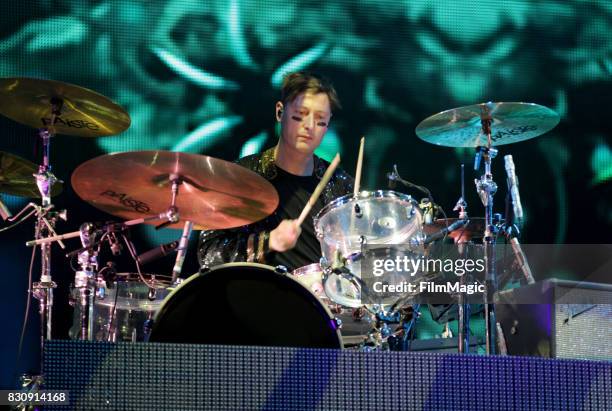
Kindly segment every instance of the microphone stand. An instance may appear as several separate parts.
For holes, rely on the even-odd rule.
[[[522,249],[519,241],[520,231],[517,225],[518,222],[514,214],[513,208],[511,204],[511,196],[509,191],[506,197],[505,223],[501,229],[503,234],[508,242],[510,243],[514,257],[522,272],[527,284],[531,284],[536,283],[526,257]]]
[[[80,325],[80,331],[78,338],[82,340],[93,340],[93,329],[95,296],[98,264],[97,256],[98,252],[94,248],[96,231],[93,228],[93,224],[89,223],[83,223],[80,228],[81,240],[83,247],[78,253],[78,262],[82,269],[75,272],[74,288],[79,291]]]

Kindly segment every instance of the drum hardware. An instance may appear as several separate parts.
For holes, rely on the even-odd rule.
[[[177,247],[165,245],[138,256],[132,243],[123,235],[124,243],[135,262],[140,282],[117,282],[118,288],[113,291],[105,281],[98,287],[113,295],[92,303],[98,312],[95,316],[95,324],[89,328],[95,339],[114,340],[118,339],[142,340],[152,327],[153,316],[159,305],[143,305],[144,300],[158,303],[168,291],[178,289],[182,282],[179,277],[187,250],[189,237],[195,224],[201,229],[216,229],[229,228],[254,222],[270,214],[277,206],[278,196],[272,185],[257,174],[238,165],[206,156],[162,151],[119,153],[101,156],[81,164],[72,175],[72,184],[77,194],[84,200],[102,210],[122,218],[136,217],[117,226],[123,228],[138,224],[154,224],[158,228],[168,227],[177,228],[181,222],[183,231]],[[150,260],[170,252],[169,248],[176,249],[177,254],[170,283],[159,289],[156,281],[145,279],[139,264],[146,258]],[[118,241],[112,241],[115,234],[111,233],[107,238],[111,241],[111,248],[120,251]],[[123,297],[120,293],[134,289],[141,301],[131,294]],[[259,192],[258,200],[250,199],[253,192]],[[63,236],[74,236],[74,232]]]
[[[422,198],[419,204],[419,208],[420,208],[423,214],[423,219],[424,225],[427,225],[432,223],[434,218],[434,207],[429,198]]]
[[[495,308],[492,302],[493,295],[497,290],[497,280],[494,261],[495,261],[496,228],[493,222],[493,197],[497,190],[497,185],[493,180],[492,172],[491,168],[492,160],[496,156],[498,151],[490,147],[476,147],[476,158],[482,156],[484,160],[484,173],[480,179],[475,179],[475,183],[477,191],[485,209],[485,230],[483,236],[483,241],[485,244],[485,249],[484,257],[486,262],[485,267],[485,284],[486,288],[485,297],[485,314],[486,350],[487,354],[495,354],[497,345],[496,340],[496,325]],[[491,119],[488,109],[483,109],[483,132],[487,134],[488,141],[491,141]]]
[[[57,220],[66,218],[65,211],[53,211],[51,197],[60,193],[62,181],[53,174],[50,159],[51,139],[57,134],[66,134],[92,137],[115,134],[126,129],[130,123],[129,115],[120,107],[101,95],[90,90],[67,83],[29,78],[0,78],[0,113],[13,120],[28,126],[38,129],[38,135],[42,142],[42,163],[37,167],[24,160],[5,154],[0,156],[2,171],[0,191],[22,196],[41,197],[41,207],[30,203],[14,219],[20,218],[30,207],[35,210],[27,214],[15,225],[35,214],[35,240],[42,240],[53,236],[61,247],[65,247],[54,231]],[[52,338],[53,289],[57,287],[51,276],[51,242],[40,242],[41,268],[40,281],[33,283],[31,292],[39,301],[41,321],[41,351],[45,340]],[[34,188],[34,183],[38,192]]]
[[[416,324],[421,315],[420,310],[421,304],[415,304],[399,311],[398,310],[397,316],[399,324],[395,332],[387,337],[387,340],[390,350],[411,351],[411,344],[414,339],[416,328]]]
[[[469,349],[470,328],[471,306],[467,302],[465,293],[460,292],[458,296],[458,348],[458,353],[467,353]],[[469,224],[467,208],[467,202],[465,199],[465,165],[461,163],[461,195],[456,204],[453,210],[459,213],[459,219],[463,219],[468,221],[464,228]],[[469,237],[464,235],[465,230],[462,230],[459,234],[454,236],[453,239],[458,248],[460,257],[465,257],[466,249],[463,245],[469,241]],[[466,282],[466,276],[459,276],[460,286],[464,286]]]
[[[397,164],[394,164],[392,172],[387,173],[388,184],[390,189],[395,189],[398,181],[407,188],[411,188],[417,190],[426,195],[429,201],[424,204],[427,207],[431,206],[433,214],[432,218],[436,217],[438,213],[441,213],[446,219],[446,215],[442,207],[436,204],[430,191],[427,187],[415,184],[409,181],[404,179],[400,176],[397,168]],[[423,219],[428,218],[424,215]],[[423,203],[423,200],[420,201]]]
[[[96,294],[96,290],[100,281],[98,274],[98,249],[94,249],[93,244],[96,234],[92,223],[83,223],[80,228],[80,237],[83,247],[78,253],[78,262],[82,269],[75,271],[74,288],[78,290],[79,296],[78,302],[80,305],[80,335],[82,340],[93,340],[93,311]]]
[[[488,102],[448,110],[431,116],[421,122],[415,130],[418,137],[425,141],[433,144],[451,147],[475,147],[474,169],[479,170],[484,159],[484,172],[480,179],[475,179],[476,190],[485,209],[485,214],[483,236],[485,264],[485,282],[486,287],[485,298],[486,350],[487,354],[495,354],[497,327],[492,297],[497,289],[497,279],[495,267],[495,247],[497,229],[494,223],[493,197],[497,190],[497,185],[493,179],[491,165],[498,152],[495,146],[513,143],[537,137],[549,131],[559,123],[559,115],[552,110],[536,104],[517,102],[506,103],[502,102]],[[513,204],[516,208],[518,193],[512,192]],[[509,171],[509,184],[517,179],[511,177]],[[495,134],[491,129],[495,126]]]

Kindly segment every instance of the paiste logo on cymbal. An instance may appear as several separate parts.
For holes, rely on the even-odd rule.
[[[85,128],[92,130],[98,130],[101,128],[97,124],[78,119],[79,120],[73,120],[63,119],[59,116],[55,117],[54,125],[59,124],[68,127],[80,129]],[[51,124],[51,118],[41,118],[41,123],[42,121],[43,126],[47,126]]]
[[[494,133],[491,138],[494,141],[496,141],[507,136],[521,135],[529,131],[533,131],[537,130],[537,126],[533,125],[528,125],[524,126],[520,126],[510,129],[500,130]]]
[[[132,208],[134,211],[145,214],[150,212],[150,206],[143,202],[130,197],[124,193],[118,193],[112,190],[107,190],[99,194],[102,196],[112,198],[117,200],[117,202],[125,206],[125,207]]]

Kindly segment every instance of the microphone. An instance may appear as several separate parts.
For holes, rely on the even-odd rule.
[[[82,223],[79,229],[79,234],[80,238],[83,248],[87,248],[90,247],[91,243],[91,236],[94,226],[92,223]]]
[[[433,234],[428,236],[423,240],[423,244],[428,244],[434,241],[441,239],[449,233],[454,231],[465,226],[469,221],[469,219],[462,219],[455,222]]]
[[[396,188],[397,184],[397,175],[393,172],[388,172],[387,175],[388,183],[388,187],[390,190],[394,190]]]
[[[167,243],[145,252],[137,256],[137,260],[139,264],[143,265],[161,258],[175,252],[178,246],[179,242],[174,240],[173,242]]]
[[[523,218],[523,211],[520,198],[519,192],[518,181],[517,177],[515,173],[515,166],[513,160],[512,155],[504,155],[505,168],[507,175],[507,180],[508,188],[510,192],[512,201],[513,213],[515,220],[519,226],[522,224]]]
[[[172,278],[172,282],[175,283],[181,273],[182,267],[186,254],[188,246],[189,237],[191,234],[193,227],[193,222],[189,221],[186,221],[184,226],[182,235],[180,239],[177,255],[173,269]]]

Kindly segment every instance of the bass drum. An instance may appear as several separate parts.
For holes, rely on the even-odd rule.
[[[289,347],[342,348],[342,341],[337,324],[330,312],[312,292],[290,276],[266,265],[251,263],[231,263],[215,267],[203,273],[193,275],[174,290],[163,303],[155,319],[149,341],[156,342],[234,345],[282,346]]]

